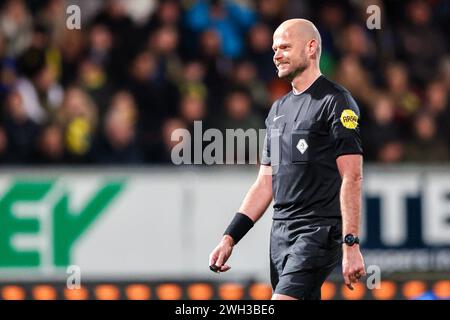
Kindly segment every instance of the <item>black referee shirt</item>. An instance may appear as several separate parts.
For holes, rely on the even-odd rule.
[[[341,179],[336,162],[338,156],[346,154],[362,154],[362,150],[359,126],[360,113],[357,104],[346,89],[338,85],[321,75],[308,89],[297,95],[291,92],[274,102],[266,120],[267,133],[261,163],[265,165],[271,165],[273,173],[272,179],[274,202],[274,214],[273,219],[291,219],[315,217],[341,217],[339,199]]]

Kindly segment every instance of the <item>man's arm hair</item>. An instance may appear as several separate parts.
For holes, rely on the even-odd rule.
[[[362,181],[363,177],[362,170],[362,164],[363,160],[361,155],[357,154],[351,154],[339,156],[336,160],[339,171],[342,178],[342,183],[340,193],[340,201],[343,223],[343,235],[351,233],[355,235],[359,235],[360,220],[361,202]]]
[[[272,170],[271,166],[261,165],[257,178],[253,185],[249,189],[238,211],[246,215],[254,222],[258,221],[266,211],[272,200]]]
[[[261,165],[256,181],[253,184],[248,191],[238,211],[239,213],[248,217],[254,224],[260,219],[267,209],[272,200],[272,170],[271,166]],[[230,246],[234,246],[236,242],[227,232],[224,236],[222,241],[228,242]],[[242,234],[244,234],[249,230],[244,230]],[[247,225],[246,229],[251,228]],[[233,222],[228,227],[232,226]]]

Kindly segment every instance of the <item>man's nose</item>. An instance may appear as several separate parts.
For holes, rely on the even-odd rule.
[[[278,50],[277,50],[274,55],[273,59],[276,61],[281,59],[282,57],[282,55],[280,51]]]

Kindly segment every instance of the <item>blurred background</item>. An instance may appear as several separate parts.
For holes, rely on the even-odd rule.
[[[208,268],[208,257],[257,174],[256,165],[173,165],[170,151],[179,142],[170,140],[172,132],[180,127],[194,134],[194,121],[202,121],[202,129],[264,129],[264,120],[273,102],[290,90],[290,84],[277,78],[272,59],[272,33],[283,20],[300,17],[312,20],[320,31],[322,43],[321,73],[350,90],[360,108],[365,165],[362,235],[366,264],[382,285],[372,290],[363,282],[353,292],[343,288],[339,269],[322,288],[324,299],[450,299],[450,60],[449,47],[450,1],[430,0],[426,1],[198,0],[107,0],[4,0],[0,8],[0,299],[270,299],[268,247],[271,209],[235,250],[229,264],[234,268],[225,274],[212,274]],[[380,7],[380,29],[369,30],[366,24],[370,4]],[[78,19],[81,28],[68,27]],[[67,8],[76,4],[78,11]]]

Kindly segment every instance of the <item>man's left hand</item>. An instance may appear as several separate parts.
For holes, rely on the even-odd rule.
[[[366,275],[364,260],[361,253],[358,245],[351,246],[351,247],[344,244],[343,253],[343,258],[342,265],[343,275],[345,283],[350,290],[354,290],[353,289],[352,283],[357,283],[361,277]]]

